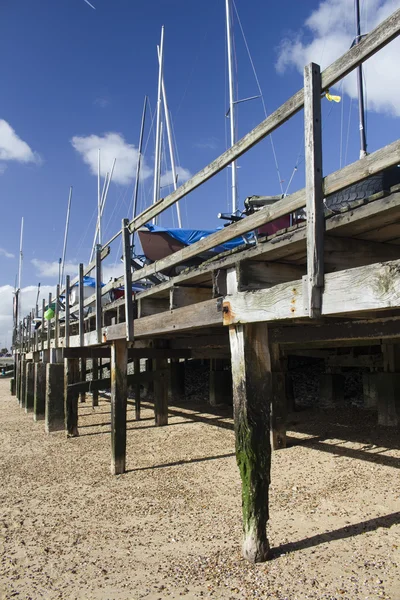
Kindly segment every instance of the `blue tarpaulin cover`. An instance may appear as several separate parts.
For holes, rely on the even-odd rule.
[[[148,224],[146,226],[150,232],[163,232],[168,234],[185,245],[190,245],[222,229],[222,227],[212,230],[185,229],[175,228],[164,228],[156,225]],[[233,249],[241,245],[254,241],[254,233],[249,233],[239,237],[235,238],[213,248],[214,252],[218,253]]]

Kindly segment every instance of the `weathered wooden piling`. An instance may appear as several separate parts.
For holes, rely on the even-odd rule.
[[[154,382],[154,399],[155,421],[156,426],[163,426],[168,424],[168,379],[169,381],[168,363],[167,359],[158,358],[153,361],[156,376]]]
[[[64,361],[64,396],[65,428],[67,437],[76,437],[79,435],[78,426],[78,401],[79,393],[68,387],[71,384],[78,382],[80,377],[79,368],[79,359],[75,358],[71,359],[67,357]]]
[[[46,393],[46,362],[41,361],[34,363],[34,396],[33,417],[35,421],[43,420],[45,417]]]
[[[26,380],[27,366],[27,362],[24,354],[21,359],[20,382],[20,393],[19,404],[21,408],[25,408],[26,398]]]
[[[87,381],[86,380],[86,370],[87,362],[85,358],[81,358],[80,361],[80,380],[83,382]],[[82,403],[86,402],[86,392],[81,392],[80,395],[80,402]]]
[[[64,363],[48,363],[46,366],[46,386],[45,409],[45,431],[49,433],[57,431],[64,430]]]
[[[12,396],[15,396],[16,394],[16,379],[17,378],[13,377],[10,380],[10,392]]]
[[[209,385],[209,401],[210,405],[215,406],[219,404],[225,404],[232,405],[232,375],[230,370],[224,368],[226,360],[220,359],[211,359],[210,362]]]
[[[170,362],[169,394],[169,397],[171,402],[184,400],[185,396],[185,363],[180,361],[177,359],[171,359]]]
[[[99,372],[98,359],[93,357],[92,362],[92,380],[97,380],[99,377]],[[92,408],[98,407],[99,403],[99,391],[97,390],[93,390],[92,395]]]
[[[126,462],[126,436],[127,402],[128,394],[127,373],[128,355],[127,344],[125,340],[118,340],[113,343],[111,347],[111,438],[112,453],[111,473],[115,475],[124,473]]]
[[[271,458],[270,429],[270,409],[272,394],[270,357],[268,343],[268,329],[266,324],[250,324],[229,327],[232,362],[233,397],[236,449],[236,457],[242,481],[243,541],[243,557],[252,562],[261,562],[267,560],[269,548],[266,532],[266,528],[269,515],[269,493]]]
[[[26,373],[25,406],[25,413],[33,412],[34,406],[34,362],[29,361],[26,366]]]
[[[287,403],[285,380],[285,374],[283,369],[281,352],[278,344],[271,344],[270,347],[272,388],[271,409],[271,443],[273,451],[287,447],[286,446]]]
[[[136,420],[140,420],[141,405],[141,386],[139,380],[134,386],[135,409],[135,418]],[[139,376],[141,371],[140,366],[140,359],[134,359],[134,374]]]

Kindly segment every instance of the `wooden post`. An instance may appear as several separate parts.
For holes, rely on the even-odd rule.
[[[87,381],[86,380],[86,370],[87,362],[85,358],[81,358],[80,361],[80,380],[83,382]],[[81,392],[80,395],[80,402],[84,403],[85,401],[86,403],[86,392]]]
[[[46,366],[46,390],[45,413],[45,429],[46,433],[50,433],[56,431],[64,430],[64,363],[48,363]]]
[[[281,361],[282,359],[279,346],[278,344],[271,344],[270,349],[272,380],[271,418],[271,443],[273,451],[286,447],[287,404],[285,382],[285,374],[282,367]]]
[[[92,362],[92,379],[96,381],[99,377],[98,359],[93,357]],[[93,392],[92,390],[92,408],[96,408],[99,404],[99,392],[98,390],[94,390]]]
[[[78,393],[68,387],[68,385],[79,381],[79,359],[76,358],[72,359],[64,359],[64,396],[65,428],[67,437],[75,437],[79,436],[78,425]]]
[[[69,332],[70,324],[70,276],[68,275],[66,276],[65,299],[65,347],[69,348],[69,340],[70,336]]]
[[[25,408],[26,402],[26,380],[27,366],[27,362],[25,358],[25,354],[24,353],[21,357],[21,390],[20,395],[19,404],[21,408]]]
[[[58,283],[56,287],[55,309],[55,347],[58,348],[59,346],[59,302],[60,290],[60,286]]]
[[[118,340],[113,343],[111,347],[111,436],[112,454],[111,473],[115,475],[125,473],[126,455],[126,429],[128,388],[127,381],[127,367],[128,357],[127,344],[125,340]]]
[[[135,385],[134,391],[135,403],[135,418],[136,420],[140,420],[141,401],[141,387],[139,382],[138,381]],[[134,373],[138,375],[140,374],[140,359],[134,359]]]
[[[47,323],[47,348],[49,351],[51,344],[51,320],[48,320]],[[53,294],[49,293],[48,301],[48,305],[49,309],[52,301],[52,295]]]
[[[211,359],[210,362],[209,387],[209,399],[210,405],[215,406],[219,404],[225,404],[232,405],[232,377],[231,370],[224,370],[224,359]]]
[[[185,399],[185,363],[180,361],[179,359],[170,359],[170,369],[169,392],[169,397],[172,402],[177,401],[181,401]]]
[[[84,287],[83,283],[84,275],[84,266],[81,262],[79,265],[79,279],[78,283],[79,295],[79,309],[78,313],[79,335],[79,343],[81,347],[84,345]]]
[[[102,343],[102,306],[101,299],[102,301],[101,290],[102,278],[101,249],[101,245],[97,243],[96,248],[96,266],[95,270],[96,290],[96,299],[95,303],[96,315],[96,321],[97,343]]]
[[[320,381],[319,404],[321,408],[330,408],[343,406],[344,402],[344,376],[340,373],[324,373],[320,375]]]
[[[384,373],[376,373],[375,376],[377,388],[378,425],[396,427],[400,422],[400,344],[382,344],[382,350],[384,362]]]
[[[268,342],[268,331],[266,323],[231,326],[229,331],[232,362],[233,396],[236,449],[236,456],[242,480],[243,539],[243,557],[252,562],[261,562],[267,559],[269,548],[266,532],[266,528],[269,515],[269,492],[271,457],[270,432],[270,407],[272,394],[271,377],[271,366]]]
[[[26,366],[26,387],[25,391],[26,395],[25,400],[25,413],[32,412],[34,407],[34,362],[29,361]]]
[[[156,375],[154,382],[154,399],[155,421],[156,426],[163,426],[168,424],[168,363],[167,359],[155,359],[153,362]]]
[[[37,362],[34,366],[35,370],[34,379],[34,400],[33,417],[35,421],[43,420],[45,417],[45,408],[46,386],[46,362]]]
[[[321,92],[321,81],[320,66],[311,63],[304,68],[304,108],[305,142],[306,197],[307,225],[307,293],[308,312],[310,319],[321,316],[322,300],[322,294],[324,282],[324,259],[323,255],[324,243],[324,216],[323,193],[322,163]]]
[[[13,396],[17,395],[16,394],[16,378],[15,376],[10,379],[10,394]]]
[[[134,316],[133,310],[132,291],[132,282],[131,259],[130,234],[128,227],[129,223],[129,219],[122,219],[122,242],[124,266],[125,305],[126,341],[133,341],[134,337],[134,324],[133,320]]]
[[[41,329],[40,327],[41,333],[41,349],[43,352],[45,348],[46,332],[46,322],[44,317],[45,311],[45,300],[43,297],[42,302],[42,316]]]

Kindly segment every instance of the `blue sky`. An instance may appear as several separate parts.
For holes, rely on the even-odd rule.
[[[165,82],[181,167],[186,175],[193,174],[225,150],[227,143],[227,80],[224,0],[147,0],[93,0],[94,11],[82,0],[1,0],[0,9],[2,33],[0,37],[1,63],[0,119],[7,124],[0,128],[0,191],[2,214],[0,225],[0,304],[2,287],[7,296],[17,274],[20,218],[25,217],[23,286],[54,285],[54,266],[62,252],[63,233],[69,185],[74,185],[67,262],[87,262],[93,238],[98,183],[81,153],[90,148],[92,159],[97,136],[102,139],[107,133],[117,134],[117,181],[111,184],[104,221],[104,238],[110,237],[130,213],[135,158],[144,94],[150,97],[151,109],[155,110],[158,68],[156,51],[161,25],[165,25]],[[262,0],[236,0],[236,5],[260,81],[268,111],[272,111],[302,86],[302,66],[311,59],[325,66],[345,50],[352,36],[352,0],[303,0],[283,0],[279,3]],[[369,147],[371,151],[398,138],[400,85],[389,68],[395,59],[397,40],[384,59],[367,71]],[[357,104],[349,100],[355,93],[351,79],[346,84],[343,108],[324,101],[324,169],[326,174],[358,158]],[[250,194],[279,194],[280,187],[269,140],[265,141],[239,161],[239,204]],[[215,214],[228,209],[228,170],[188,197],[182,208],[185,227],[213,227],[221,224]],[[302,113],[274,135],[283,189],[285,189],[302,148]],[[256,95],[258,91],[236,16],[234,25],[239,98]],[[400,5],[399,0],[362,0],[363,26],[370,28]],[[257,100],[239,106],[238,117],[239,138],[263,119],[262,103]],[[149,141],[145,156],[147,177],[140,189],[141,208],[150,201],[154,145],[148,122],[146,131]],[[109,137],[101,141],[104,167],[110,168],[114,149]],[[302,162],[289,191],[303,186]],[[172,212],[162,217],[161,224],[174,224]],[[0,344],[2,329],[0,309]]]

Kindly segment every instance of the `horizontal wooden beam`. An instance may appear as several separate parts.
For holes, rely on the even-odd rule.
[[[210,179],[237,159],[280,126],[303,107],[304,101],[304,93],[302,88],[256,127],[221,155],[168,196],[144,211],[129,224],[130,232],[134,232],[198,187]],[[400,33],[400,10],[397,10],[384,21],[326,69],[321,74],[322,91],[326,90],[353,70],[360,64],[393,40]]]
[[[388,309],[400,307],[400,260],[384,262],[327,274],[325,278],[325,286],[322,301],[321,315],[330,316]],[[261,322],[307,317],[307,306],[303,280],[278,285],[266,290],[259,290],[247,292],[241,292],[226,298],[223,304],[224,320],[224,325],[229,325],[242,323]]]
[[[190,348],[128,348],[128,359],[164,358],[190,358],[191,356]],[[104,347],[71,347],[64,349],[64,358],[84,358],[88,359],[99,358],[110,358],[111,354],[111,349],[109,345]]]
[[[96,391],[103,389],[109,389],[111,386],[111,378],[104,378],[97,380],[92,380],[70,384],[69,383],[68,388],[78,393]],[[169,372],[168,368],[163,370],[151,371],[144,371],[138,374],[131,374],[127,375],[127,384],[132,385],[136,383],[141,383],[153,381],[162,375],[168,376]]]
[[[146,337],[168,334],[217,325],[222,325],[222,308],[221,303],[216,300],[208,300],[195,305],[179,308],[162,314],[162,318],[158,315],[152,315],[135,320],[135,338]],[[125,323],[107,327],[104,331],[104,336],[107,342],[116,339],[120,339],[124,337]]]
[[[400,336],[400,317],[394,318],[382,318],[368,321],[364,320],[352,320],[336,322],[332,323],[328,322],[314,325],[308,325],[307,328],[296,325],[282,326],[274,326],[270,328],[270,337],[274,343],[278,343],[287,346],[289,353],[291,345],[298,347],[306,347],[311,343],[341,343],[348,340],[356,341],[361,340],[377,341],[378,344],[380,339],[393,339]]]

